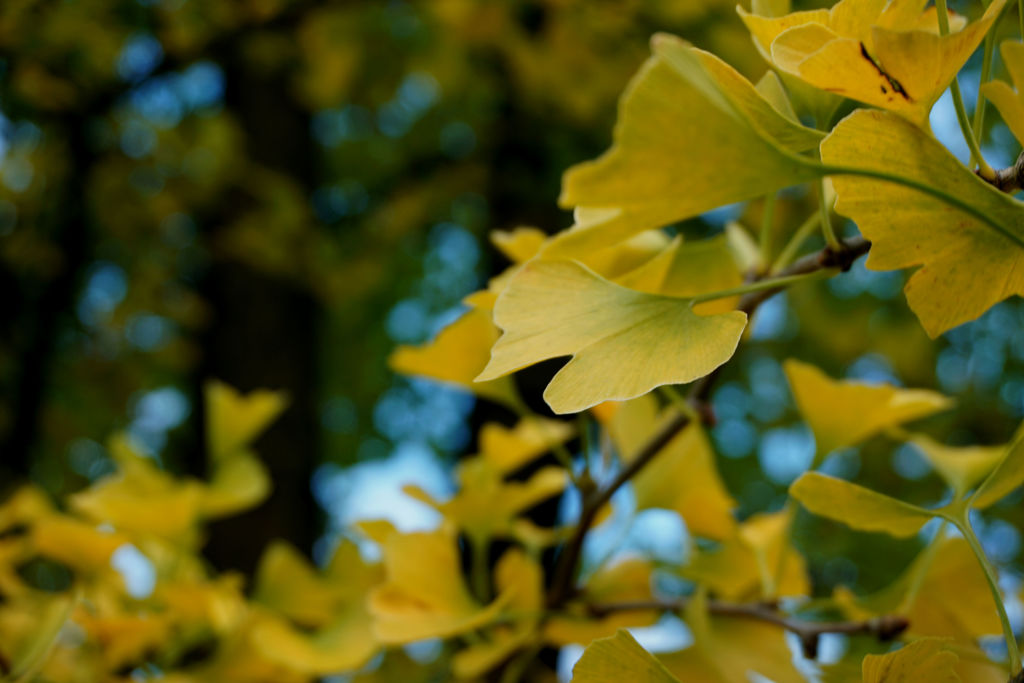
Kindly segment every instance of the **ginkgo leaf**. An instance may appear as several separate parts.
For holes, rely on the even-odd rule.
[[[467,458],[459,467],[457,474],[460,485],[458,493],[446,502],[438,502],[416,486],[407,486],[402,489],[406,494],[437,509],[447,520],[466,533],[474,543],[482,544],[492,537],[505,537],[512,534],[514,520],[525,511],[543,501],[561,493],[569,480],[568,474],[562,467],[545,467],[537,471],[525,481],[504,481],[503,472],[493,467],[483,457]]]
[[[741,228],[734,228],[709,239],[685,242],[678,236],[659,254],[638,268],[616,279],[616,283],[628,288],[653,294],[681,297],[692,297],[733,288],[743,284],[745,272],[741,265],[742,252],[745,247],[740,241],[749,238]],[[695,305],[694,311],[703,314],[721,313],[735,310],[739,296],[718,299]]]
[[[703,428],[697,424],[691,424],[674,437],[657,457],[632,480],[638,509],[659,508],[674,510],[685,520],[688,530],[695,535],[720,540],[735,533],[736,525],[732,512],[736,505],[716,470],[714,454]],[[629,463],[634,459],[641,444],[653,435],[664,421],[671,418],[672,409],[659,416],[657,404],[652,396],[643,396],[621,405],[610,425],[610,433],[618,446],[622,462]]]
[[[479,438],[481,457],[488,461],[497,471],[506,474],[516,470],[531,462],[539,456],[572,437],[575,432],[574,426],[566,422],[529,416],[522,418],[511,430],[498,423],[487,423],[480,429]]]
[[[1013,87],[1003,81],[993,80],[981,85],[981,93],[996,106],[1004,121],[1018,141],[1024,144],[1024,43],[1014,40],[1002,42],[1001,49],[1003,61],[1012,79]]]
[[[737,311],[704,317],[693,312],[690,300],[636,292],[607,281],[578,263],[566,261],[535,261],[525,264],[499,299],[495,309],[495,322],[505,331],[492,350],[491,360],[477,379],[488,381],[551,357],[574,356],[556,375],[544,392],[544,398],[556,413],[578,412],[604,401],[632,399],[662,385],[687,383],[708,374],[732,356],[746,323],[746,314]]]
[[[283,392],[259,390],[243,395],[225,383],[215,380],[205,383],[206,416],[210,456],[215,462],[248,445],[278,417],[288,405]]]
[[[95,526],[65,515],[51,514],[36,520],[31,527],[31,537],[33,546],[42,555],[64,563],[73,568],[86,571],[97,571],[110,569],[110,558],[117,549],[130,541],[126,536],[111,530],[100,530]]]
[[[970,506],[981,509],[996,503],[1024,483],[1024,427],[1020,427],[1016,433],[1003,458],[996,467],[981,484],[970,500]]]
[[[776,513],[756,513],[740,524],[735,535],[712,550],[694,549],[692,557],[680,571],[682,576],[708,588],[718,596],[731,600],[751,602],[781,597],[808,595],[810,588],[805,559],[792,545],[790,530],[794,509],[790,507]]]
[[[694,644],[682,651],[662,655],[658,658],[674,676],[687,683],[729,683],[752,680],[755,673],[775,683],[803,683],[805,679],[794,667],[792,653],[786,641],[786,634],[771,624],[740,618],[716,617],[708,613],[706,591],[698,591],[689,601],[683,616],[694,637]]]
[[[390,535],[383,548],[387,580],[369,593],[368,601],[375,636],[381,643],[400,644],[430,638],[455,636],[494,622],[509,596],[500,597],[488,606],[480,605],[470,594],[464,582],[455,537],[443,530],[437,531]]]
[[[794,155],[816,148],[820,134],[794,122],[776,110],[749,82],[722,61],[671,36],[658,35],[652,41],[653,56],[633,79],[621,100],[613,147],[599,159],[576,166],[565,174],[560,205],[576,208],[576,226],[554,238],[544,252],[550,257],[572,255],[613,244],[645,230],[660,227],[723,205],[760,196],[818,177],[817,171]]]
[[[994,0],[982,18],[958,32],[943,36],[920,30],[893,30],[876,24],[866,33],[863,21],[855,21],[856,26],[843,26],[832,11],[828,24],[812,22],[787,28],[771,41],[771,60],[780,68],[821,89],[899,113],[922,128],[928,129],[928,116],[932,107],[980,43],[1007,0]]]
[[[857,530],[873,532],[884,532],[896,537],[908,537],[917,533],[925,523],[934,517],[933,512],[898,500],[852,483],[816,472],[807,472],[795,481],[789,489],[790,495],[801,503],[812,513],[841,522]]]
[[[954,491],[956,497],[961,497],[988,475],[1005,455],[1007,451],[1007,446],[975,446],[955,447],[941,444],[924,435],[915,435],[909,442],[916,446],[924,457]]]
[[[330,621],[339,596],[338,588],[321,576],[310,563],[292,546],[286,542],[279,540],[272,543],[263,554],[257,569],[253,599],[305,626],[319,626]]]
[[[522,226],[510,231],[491,231],[490,236],[491,241],[512,263],[522,263],[530,259],[540,251],[548,237],[543,231],[533,227]]]
[[[948,648],[948,642],[940,639],[926,638],[909,643],[895,652],[884,655],[867,655],[863,661],[863,683],[917,683],[927,681],[931,683],[960,683],[960,679],[954,669],[958,661],[957,655]]]
[[[973,641],[981,637],[1000,633],[1001,625],[997,612],[993,609],[992,598],[984,572],[966,541],[960,537],[935,540],[937,547],[923,550],[897,580],[877,593],[859,597],[842,587],[836,589],[835,601],[850,619],[869,619],[876,616],[898,614],[906,617],[908,624],[907,635],[952,637],[962,641]]]
[[[612,634],[620,628],[646,626],[655,623],[658,615],[656,611],[648,609],[621,610],[602,617],[595,617],[585,606],[580,605],[578,609],[571,609],[565,613],[551,616],[544,624],[543,631],[544,639],[553,645],[584,644]],[[632,603],[653,600],[652,576],[653,568],[650,561],[636,557],[627,557],[599,569],[586,581],[582,597],[587,604]]]
[[[544,578],[541,566],[521,550],[515,548],[506,552],[499,561],[494,572],[496,587],[499,593],[508,595],[506,618],[509,622],[489,628],[481,641],[473,643],[458,652],[452,659],[453,671],[459,679],[479,678],[500,664],[518,649],[538,639],[537,625],[542,618],[544,606],[543,584]]]
[[[904,178],[944,192],[976,210],[972,215],[919,191],[895,183],[847,175],[832,176],[838,198],[836,211],[853,219],[872,244],[866,266],[877,271],[921,266],[910,278],[905,290],[908,302],[929,335],[934,338],[957,325],[975,319],[993,305],[1014,294],[1024,293],[1024,204],[987,183],[968,170],[931,136],[900,118],[887,112],[858,110],[842,121],[820,146],[825,163],[871,170]]]
[[[790,358],[783,365],[799,410],[814,434],[819,458],[839,448],[854,445],[891,427],[927,416],[952,406],[952,400],[932,391],[897,388],[887,384],[871,385],[851,380],[833,380],[816,367]]]
[[[366,664],[378,649],[379,645],[373,635],[371,619],[361,603],[353,603],[336,610],[327,624],[321,628],[310,632],[297,628],[283,619],[267,614],[261,615],[251,627],[249,638],[261,656],[296,671],[318,676],[340,673],[356,669]]]
[[[259,504],[269,495],[272,487],[271,479],[266,467],[253,453],[241,449],[216,465],[209,483],[202,492],[201,508],[203,516],[209,519],[231,515]]]
[[[634,683],[680,683],[679,679],[674,676],[652,655],[642,648],[627,631],[620,630],[613,636],[593,641],[586,649],[573,668],[572,683],[623,683],[627,681]]]
[[[158,468],[154,462],[132,452],[124,439],[115,439],[111,446],[119,465],[119,471],[95,482],[92,486],[71,496],[69,502],[72,509],[97,522],[110,524],[119,530],[149,534],[171,539],[191,539],[201,512],[203,486],[196,480],[179,480]]]
[[[479,382],[473,380],[487,364],[491,347],[498,338],[499,332],[492,321],[490,311],[473,308],[440,331],[433,341],[423,346],[401,346],[389,357],[389,365],[396,373],[426,377],[459,386],[485,398],[513,407],[519,406],[520,402],[511,378],[497,377],[491,381]]]
[[[257,569],[253,601],[260,606],[249,629],[249,642],[264,658],[293,670],[318,675],[354,669],[366,663],[380,647],[373,634],[372,619],[366,604],[366,593],[383,579],[380,567],[363,562],[354,543],[344,541],[340,543],[324,569],[318,570],[292,546],[278,540],[266,550]]]
[[[41,667],[56,643],[61,630],[67,621],[77,601],[73,595],[31,596],[25,601],[31,617],[26,629],[16,633],[5,634],[4,642],[0,643],[0,654],[5,660],[4,672],[6,680],[15,681],[35,680],[33,674]]]

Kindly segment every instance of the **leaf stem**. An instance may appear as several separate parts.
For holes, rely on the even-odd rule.
[[[819,206],[820,219],[823,235],[828,246],[834,249],[839,248],[840,242],[834,230],[831,219],[830,208],[827,203],[825,188],[825,179],[823,178],[815,183],[816,187]]]
[[[697,296],[691,300],[691,305],[695,305],[709,301],[756,292],[775,289],[781,289],[800,282],[822,278],[831,275],[826,268],[812,272],[786,276],[769,278],[728,289]],[[841,249],[841,245],[837,242],[836,249]]]
[[[761,267],[766,268],[771,263],[773,246],[774,217],[775,213],[777,196],[773,193],[765,197],[760,236]]]
[[[474,594],[481,603],[486,604],[490,599],[489,543],[482,539],[470,539],[472,553],[471,558],[471,579]]]
[[[791,264],[796,258],[800,248],[813,232],[820,222],[820,211],[815,211],[800,225],[792,235],[772,265],[769,272],[774,275]]]
[[[1005,13],[1005,7],[1003,12],[996,18],[985,39],[983,50],[983,63],[981,72],[972,128],[981,139],[983,135],[987,101],[982,94],[981,87],[990,80],[995,48],[996,37],[1000,22]],[[987,1],[986,8],[991,3]]]
[[[984,573],[998,612],[1007,646],[1011,674],[1016,675],[1022,668],[1021,657],[1018,647],[1000,591],[994,569],[988,559],[970,523],[966,505],[961,514],[949,518],[961,532],[982,568]]]
[[[953,77],[950,87],[958,122],[965,140],[971,152],[971,166],[977,164],[979,173],[985,180],[991,180],[995,178],[995,172],[987,163],[982,156],[979,145],[968,119],[957,77]],[[936,5],[940,35],[944,36],[949,34],[950,30],[947,0],[936,0]]]

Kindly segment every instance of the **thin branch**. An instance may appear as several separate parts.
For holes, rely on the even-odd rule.
[[[556,564],[547,599],[548,607],[558,607],[573,596],[575,578],[585,538],[598,514],[620,488],[649,464],[667,444],[691,422],[690,416],[681,411],[651,437],[610,483],[584,498],[580,519]],[[828,246],[817,252],[803,257],[773,276],[758,278],[764,282],[779,281],[779,286],[749,293],[742,297],[738,309],[750,315],[766,300],[783,289],[791,277],[831,268],[847,271],[857,258],[869,250],[871,243],[860,236],[841,243],[839,249]],[[714,421],[706,406],[706,400],[722,366],[692,384],[686,400],[706,424]]]
[[[992,179],[981,177],[1001,191],[1007,193],[1013,193],[1020,189],[1024,188],[1024,153],[1023,151],[1016,161],[1011,167],[995,171],[995,177]]]
[[[909,627],[909,620],[904,616],[888,615],[857,621],[821,622],[804,620],[778,612],[778,603],[772,602],[748,603],[731,603],[712,600],[708,602],[708,612],[713,615],[754,620],[776,625],[794,634],[799,638],[805,656],[810,659],[816,658],[820,637],[825,634],[866,635],[873,636],[884,642],[899,636]],[[651,610],[670,612],[684,611],[691,601],[687,597],[669,601],[644,601],[589,604],[588,609],[596,618],[619,612]]]

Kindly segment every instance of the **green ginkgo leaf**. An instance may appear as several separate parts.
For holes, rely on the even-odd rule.
[[[1019,142],[1024,143],[1024,44],[1015,40],[1010,40],[1003,43],[1000,49],[1003,61],[1012,79],[1013,87],[1002,81],[994,80],[981,85],[981,93],[995,105],[1006,124]]]
[[[972,507],[981,509],[996,503],[1024,483],[1024,426],[1018,431],[1001,462],[988,476],[982,483],[972,497],[970,503]]]
[[[572,683],[623,683],[627,681],[631,683],[679,683],[679,679],[674,676],[652,655],[642,648],[626,630],[620,630],[613,636],[593,641],[585,650],[573,669]]]
[[[494,320],[505,331],[492,350],[491,360],[476,380],[490,381],[543,360],[572,355],[572,359],[557,373],[543,394],[545,399],[556,413],[578,412],[607,400],[624,400],[637,397],[661,385],[687,383],[707,375],[733,355],[746,324],[746,314],[736,311],[703,317],[690,308],[694,300],[636,292],[608,281],[576,262],[535,260],[524,265],[496,302]]]
[[[1024,293],[1024,204],[994,188],[967,169],[931,136],[897,115],[880,111],[858,110],[842,121],[821,145],[823,162],[904,178],[952,197],[970,209],[960,208],[916,189],[888,181],[842,174],[832,177],[838,198],[836,211],[853,219],[872,244],[866,266],[877,271],[918,267],[905,288],[908,303],[932,338],[962,323],[975,319],[992,306],[1012,295]]]
[[[915,435],[910,441],[952,489],[958,498],[967,492],[993,470],[1007,452],[1007,446],[968,446],[958,447],[943,445],[924,435]]]
[[[622,99],[612,148],[597,160],[574,166],[565,174],[560,205],[576,209],[576,226],[555,238],[546,249],[549,256],[577,256],[584,252],[613,244],[647,229],[661,227],[723,205],[760,196],[818,177],[820,173],[795,155],[815,149],[822,135],[791,120],[770,104],[751,83],[717,57],[691,47],[673,36],[659,35],[652,40],[653,55],[629,85]]]
[[[896,537],[910,537],[917,533],[925,523],[934,517],[935,513],[846,481],[816,472],[809,472],[804,474],[792,484],[789,491],[791,496],[800,502],[811,512],[817,515],[841,522],[854,529],[870,532],[884,532]]]

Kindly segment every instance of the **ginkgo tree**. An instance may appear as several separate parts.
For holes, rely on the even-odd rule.
[[[442,500],[410,482],[404,493],[437,511],[437,528],[407,532],[386,520],[361,520],[318,567],[285,542],[269,546],[252,581],[211,570],[200,556],[206,523],[260,504],[273,485],[251,445],[283,410],[288,398],[270,390],[243,395],[218,382],[207,385],[209,477],[179,477],[142,453],[124,434],[110,437],[114,471],[56,504],[35,488],[20,489],[0,509],[0,673],[10,681],[308,681],[333,673],[352,681],[554,681],[550,653],[583,648],[571,677],[577,683],[775,681],[1020,683],[1024,676],[1011,610],[1013,583],[1001,575],[976,533],[977,518],[1024,485],[1024,430],[1000,445],[949,443],[929,429],[960,406],[938,391],[833,378],[802,358],[784,359],[785,380],[816,447],[782,504],[743,511],[722,476],[711,427],[715,384],[752,335],[751,324],[771,297],[838,278],[866,253],[870,270],[910,270],[905,301],[933,340],[1024,289],[1024,204],[1012,194],[1024,185],[1024,162],[994,170],[982,154],[986,99],[1024,144],[1024,33],[1003,44],[999,54],[1012,83],[993,79],[998,30],[1013,11],[1006,0],[973,3],[959,16],[938,0],[841,0],[831,8],[792,12],[788,0],[756,0],[737,15],[766,64],[766,75],[754,84],[722,59],[669,35],[654,35],[651,56],[624,90],[610,150],[566,171],[560,203],[573,211],[574,225],[558,233],[527,226],[493,233],[493,243],[512,265],[465,299],[466,311],[425,346],[397,348],[390,360],[394,371],[458,386],[515,417],[481,426],[474,451],[455,467],[455,494]],[[797,536],[807,516],[826,518],[858,531],[920,539],[923,549],[891,583],[874,591],[822,590]],[[873,440],[912,446],[946,486],[931,504],[904,500],[825,471],[829,455]],[[623,509],[669,511],[685,522],[688,541],[684,557],[585,552],[595,534],[606,532]],[[737,221],[698,239],[677,228],[681,222],[738,202],[761,203],[765,218],[756,229]],[[929,113],[948,89],[971,158],[963,164],[931,133]],[[634,634],[673,614],[688,628],[689,644],[668,652],[647,652]],[[569,358],[548,381],[542,397],[554,415],[538,414],[515,375],[543,361]],[[957,80],[969,57],[982,51],[982,83],[971,121]],[[780,226],[775,204],[787,196],[810,208],[805,219]],[[531,513],[556,498],[578,503],[554,521]],[[842,656],[822,657],[824,636],[848,636]],[[415,659],[409,645],[439,641],[439,656]]]

